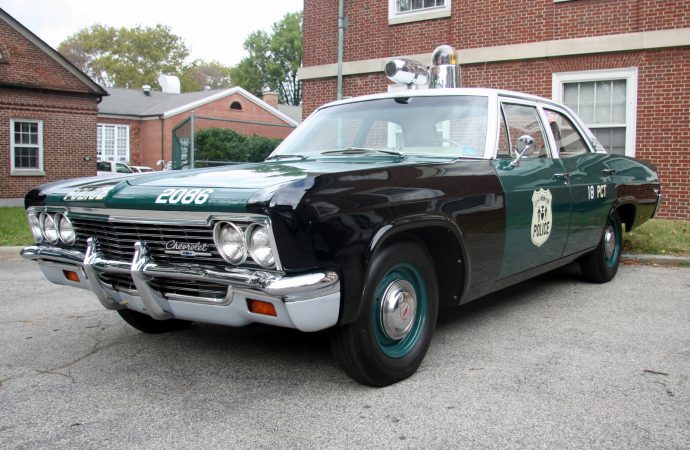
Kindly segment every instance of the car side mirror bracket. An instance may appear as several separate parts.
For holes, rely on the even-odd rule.
[[[515,147],[515,152],[516,156],[514,160],[510,163],[508,167],[512,168],[518,166],[522,158],[530,154],[534,148],[534,140],[531,136],[527,135],[521,135],[517,140]]]

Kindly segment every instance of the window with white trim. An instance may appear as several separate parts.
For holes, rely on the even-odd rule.
[[[393,24],[432,19],[450,16],[451,6],[451,0],[389,0],[389,24]]]
[[[635,157],[636,111],[637,87],[637,68],[632,68],[616,70],[553,73],[553,98],[571,108],[591,130],[606,150],[610,153],[631,156]]]
[[[11,169],[11,175],[44,175],[43,170],[43,123],[39,120],[15,119],[10,119]]]
[[[97,159],[100,161],[123,161],[128,162],[130,159],[129,130],[129,126],[125,125],[97,124]]]

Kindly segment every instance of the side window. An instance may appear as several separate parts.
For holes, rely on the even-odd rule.
[[[510,104],[503,104],[502,106],[507,126],[509,142],[516,143],[520,136],[527,135],[533,138],[535,143],[534,148],[530,154],[524,157],[529,159],[538,158],[544,158],[549,156],[547,149],[545,137],[537,109],[533,106]]]
[[[565,158],[585,154],[589,152],[587,145],[577,129],[569,118],[563,114],[559,112],[551,110],[545,110],[548,122],[554,137],[555,145],[560,157]]]
[[[110,162],[105,161],[101,161],[97,163],[97,170],[100,171],[104,171],[108,172],[112,170],[111,169]]]
[[[117,163],[116,166],[116,172],[121,173],[131,173],[131,170],[125,165],[121,163]]]

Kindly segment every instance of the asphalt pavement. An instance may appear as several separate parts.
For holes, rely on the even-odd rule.
[[[600,286],[580,281],[578,267],[571,266],[513,287],[463,307],[442,311],[431,348],[419,371],[412,378],[383,389],[361,386],[347,377],[332,359],[325,333],[307,334],[285,329],[258,326],[235,328],[198,324],[188,330],[164,335],[144,335],[125,324],[116,313],[104,310],[90,292],[47,283],[32,261],[0,260],[0,448],[298,448],[690,448],[690,268],[623,265],[614,281]]]

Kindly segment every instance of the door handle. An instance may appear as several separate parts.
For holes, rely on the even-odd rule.
[[[617,170],[616,169],[606,168],[601,171],[605,176],[611,176],[616,174],[617,172]]]
[[[570,174],[568,173],[556,173],[555,175],[554,173],[554,178],[558,180],[563,180],[564,182],[568,182],[570,177]]]

